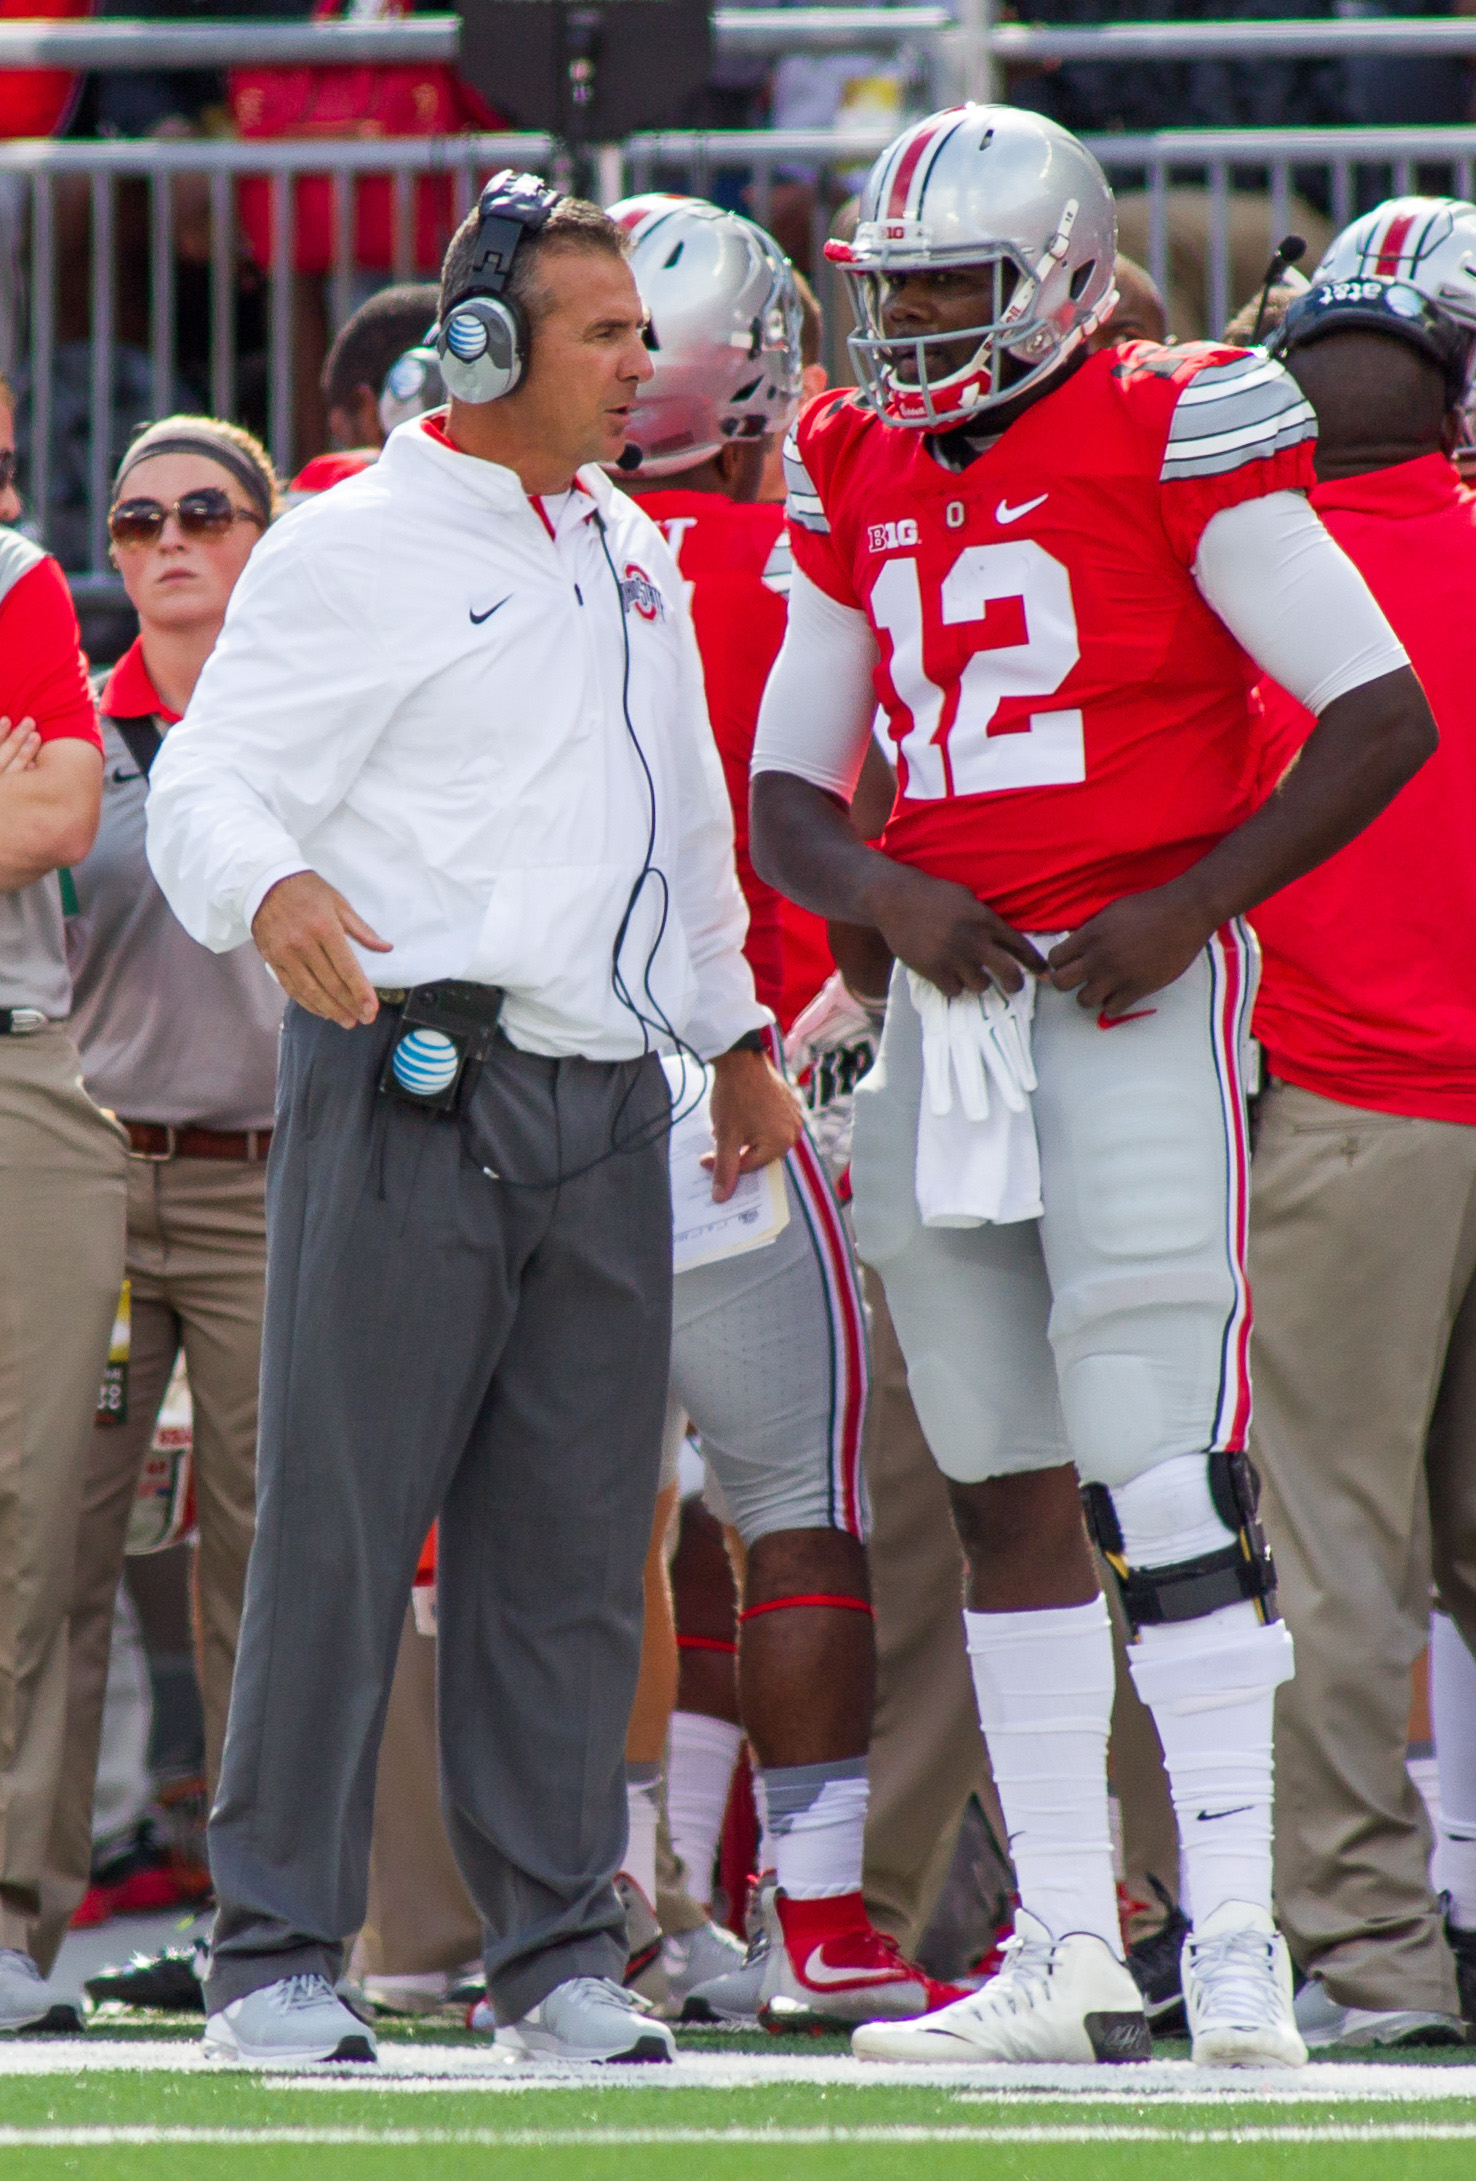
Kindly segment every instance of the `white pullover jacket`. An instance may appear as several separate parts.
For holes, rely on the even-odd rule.
[[[390,988],[455,977],[503,987],[505,1033],[528,1052],[620,1061],[668,1043],[662,1020],[706,1058],[768,1020],[741,951],[747,916],[734,871],[732,824],[681,580],[656,526],[594,467],[544,521],[512,471],[458,453],[421,417],[395,430],[378,464],[291,514],[253,553],[184,720],[170,731],[150,775],[147,857],[180,923],[215,952],[240,945],[268,888],[309,867],[338,889],[394,951],[357,951],[373,984]],[[650,845],[650,865],[620,949],[622,981],[646,1025],[618,997],[611,956]]]

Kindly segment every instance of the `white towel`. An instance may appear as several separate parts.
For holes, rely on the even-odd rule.
[[[988,1010],[971,994],[951,1002],[910,970],[907,981],[923,1034],[925,1062],[917,1134],[915,1192],[921,1221],[927,1227],[970,1228],[986,1223],[1010,1224],[1042,1215],[1039,1152],[1029,1094],[1036,1084],[1029,1047],[1036,992],[1035,980],[1027,975],[1014,996],[990,991]]]

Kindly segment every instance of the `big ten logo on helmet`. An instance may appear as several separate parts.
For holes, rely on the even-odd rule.
[[[919,535],[916,520],[904,519],[895,522],[871,525],[868,529],[868,543],[870,552],[880,552],[918,545]]]
[[[627,613],[633,608],[640,617],[648,622],[653,622],[664,616],[665,602],[658,587],[636,563],[627,562],[620,587],[623,608]]]

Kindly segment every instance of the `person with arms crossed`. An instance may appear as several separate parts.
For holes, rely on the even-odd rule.
[[[983,1728],[1010,1833],[1021,1903],[1004,1968],[978,1992],[920,2023],[863,2025],[855,2049],[872,2058],[1132,2060],[1150,2051],[1141,1999],[1121,1959],[1103,1762],[1113,1682],[1110,1630],[1082,1519],[1079,1483],[1124,1597],[1135,1683],[1158,1725],[1178,1817],[1194,1928],[1183,1949],[1186,2006],[1198,2062],[1300,2065],[1288,1956],[1269,1913],[1273,1693],[1293,1667],[1247,1465],[1244,1040],[1256,962],[1242,913],[1356,834],[1430,754],[1437,736],[1415,675],[1360,577],[1306,507],[1315,419],[1293,383],[1262,356],[1210,346],[1084,350],[1113,299],[1114,203],[1095,160],[1054,123],[1009,108],[966,106],[917,124],[882,154],[866,184],[854,244],[839,247],[864,327],[851,342],[864,390],[807,407],[790,442],[790,528],[796,563],[787,638],[765,696],[755,751],[752,836],[757,869],[819,912],[877,929],[897,960],[878,1063],[857,1095],[852,1157],[856,1245],[886,1287],[921,1423],[947,1477],[970,1566],[966,1631]],[[1246,651],[1320,715],[1302,761],[1268,805],[1250,815]],[[881,695],[901,788],[879,852],[861,843],[844,814]]]
[[[88,1448],[123,1273],[124,1155],[122,1134],[87,1097],[67,1019],[71,1002],[59,871],[85,857],[97,828],[103,773],[101,742],[71,597],[58,562],[16,530],[14,402],[0,380],[0,590],[0,1220],[6,1240],[0,1277],[0,1472],[5,1476],[6,1511],[0,1526],[0,1591],[6,1602],[0,1649],[0,2031],[24,2030],[48,2019],[78,2027],[76,2013],[44,1984],[61,1933],[50,1913],[46,1874],[47,1845],[63,1770],[68,1659],[67,1608]]]
[[[124,1415],[103,1415],[92,1432],[71,1604],[66,1763],[49,1852],[51,1935],[57,1941],[88,1883],[92,1809],[116,1594],[138,1481],[177,1357],[185,1352],[193,1410],[193,1469],[199,1536],[192,1590],[209,1797],[217,1787],[252,1527],[265,1241],[265,1166],[271,1138],[282,993],[249,941],[222,955],[196,944],[172,914],[145,862],[145,804],[154,758],[186,708],[220,630],[232,590],[276,512],[276,478],[267,452],[241,427],[204,416],[162,418],[137,437],[118,468],[109,519],[112,556],[139,617],[140,634],[109,674],[99,676],[106,773],[98,840],[73,873],[75,908],[66,928],[77,1041],[90,1094],[120,1118],[129,1138],[127,1272],[130,1284],[130,1338]],[[89,1992],[146,2004],[201,2003],[192,1951],[173,1948],[89,1983]]]
[[[442,277],[441,346],[450,410],[404,424],[373,468],[303,507],[253,555],[191,705],[156,760],[149,804],[149,860],[182,922],[217,951],[252,937],[288,993],[271,1170],[258,1515],[210,1858],[220,1904],[207,1983],[207,2049],[226,2058],[293,2064],[374,2057],[373,2039],[332,1990],[363,1909],[375,1756],[416,1558],[437,1514],[443,1800],[455,1852],[483,1921],[496,2033],[516,2050],[595,2059],[670,2059],[671,2036],[621,1990],[625,1924],[611,1881],[625,1846],[623,1735],[638,1667],[642,1570],[654,1498],[670,1339],[669,1102],[658,1041],[713,1060],[714,1193],[788,1150],[799,1127],[792,1095],[762,1051],[765,1018],[744,959],[731,830],[680,585],[660,535],[594,466],[618,456],[648,355],[622,234],[602,212],[504,171],[452,239]]]
[[[1446,1679],[1476,1641],[1476,1005],[1463,964],[1476,924],[1470,832],[1476,801],[1476,706],[1468,629],[1476,582],[1476,503],[1452,468],[1476,345],[1476,205],[1401,198],[1369,212],[1331,245],[1308,293],[1292,302],[1271,344],[1319,416],[1315,508],[1389,617],[1429,695],[1442,740],[1432,760],[1356,841],[1254,911],[1265,964],[1255,1019],[1270,1081],[1260,1100],[1250,1231],[1256,1408],[1252,1442],[1299,1672],[1277,1701],[1276,1886],[1279,1911],[1305,1982],[1296,2001],[1308,2045],[1464,2042],[1452,1947],[1476,1954],[1476,1853],[1465,1845],[1453,1874],[1464,1911],[1445,1931],[1430,1875],[1426,1807],[1406,1768],[1410,1672],[1430,1636],[1431,1569],[1445,1613],[1436,1619],[1435,1707],[1445,1805],[1450,1734],[1438,1731]],[[1261,774],[1268,791],[1297,761],[1313,723],[1293,693],[1269,680],[1260,684]]]

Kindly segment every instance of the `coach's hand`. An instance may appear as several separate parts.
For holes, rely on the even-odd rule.
[[[895,956],[951,999],[967,992],[980,992],[993,983],[1009,994],[1020,990],[1025,969],[1043,976],[1047,963],[1030,941],[962,886],[878,857],[875,863],[886,867],[875,876],[871,890],[875,925]]]
[[[381,938],[361,919],[344,897],[316,873],[303,870],[276,883],[263,898],[252,924],[252,937],[259,951],[286,993],[302,1007],[347,1029],[371,1023],[379,1010],[376,994],[348,943],[350,938],[372,951],[391,952],[392,943]]]
[[[802,1128],[801,1107],[795,1094],[767,1056],[741,1049],[721,1056],[712,1063],[714,1077],[710,1108],[715,1147],[712,1195],[716,1203],[730,1198],[741,1174],[759,1169],[784,1156],[798,1140]]]
[[[1173,983],[1183,974],[1212,935],[1215,926],[1181,881],[1119,899],[1090,919],[1051,949],[1049,978],[1058,990],[1075,992],[1083,1009],[1108,1017],[1124,1014],[1147,996]]]

